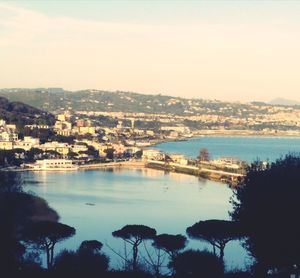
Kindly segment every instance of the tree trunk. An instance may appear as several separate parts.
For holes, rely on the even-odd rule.
[[[53,263],[54,253],[54,245],[52,245],[50,249],[50,267],[53,267]]]
[[[50,267],[50,253],[49,246],[44,247],[46,248],[46,252],[47,266],[48,270]]]
[[[133,246],[133,262],[132,267],[133,265],[133,271],[136,271],[137,269],[137,264],[138,250],[138,246],[139,245],[135,244]]]
[[[219,246],[220,250],[220,259],[222,262],[223,264],[224,262],[224,254],[225,244],[220,244],[220,248]]]

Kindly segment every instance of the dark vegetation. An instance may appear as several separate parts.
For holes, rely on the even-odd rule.
[[[0,97],[0,119],[4,119],[8,123],[12,124],[16,124],[19,129],[22,129],[26,125],[40,124],[45,125],[50,125],[54,124],[55,119],[53,115],[49,113],[36,108],[28,104],[23,104],[24,100],[20,100],[23,102],[14,101],[10,101],[4,97]]]
[[[233,220],[238,221],[242,226],[247,237],[244,244],[248,251],[256,259],[255,270],[256,276],[265,277],[267,272],[278,273],[278,274],[292,272],[300,273],[300,240],[299,209],[300,187],[300,156],[292,153],[287,156],[267,165],[260,162],[253,163],[248,170],[246,178],[240,182],[240,186],[235,189],[235,196],[232,201],[234,209],[231,215]]]
[[[207,241],[211,244],[213,252],[205,250],[185,250],[188,239],[183,235],[157,234],[156,229],[143,225],[126,225],[120,229],[113,232],[113,236],[124,241],[124,253],[111,249],[124,263],[121,269],[115,270],[109,267],[109,258],[102,251],[103,244],[96,240],[84,240],[76,251],[64,250],[56,255],[55,248],[56,244],[74,235],[76,229],[58,222],[59,218],[56,212],[51,209],[43,199],[23,191],[22,182],[18,174],[10,172],[0,172],[0,277],[134,277],[138,278],[147,277],[199,278],[246,277],[290,277],[290,274],[299,274],[300,248],[300,229],[298,223],[300,188],[300,157],[296,155],[287,156],[267,165],[256,161],[248,168],[246,177],[240,181],[234,192],[232,200],[233,206],[231,213],[232,221],[218,220],[212,220],[200,221],[187,228],[187,235],[192,239]],[[252,268],[247,271],[240,271],[226,272],[223,257],[227,242],[237,239],[242,240],[245,247],[254,260]],[[43,252],[47,257],[47,268],[42,268],[40,256]]]

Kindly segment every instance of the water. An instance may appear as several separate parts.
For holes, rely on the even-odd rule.
[[[143,224],[155,228],[157,233],[184,234],[187,227],[200,220],[213,219],[228,219],[228,211],[232,209],[229,200],[233,192],[226,185],[210,181],[200,180],[196,177],[174,173],[166,174],[162,171],[147,169],[116,169],[103,171],[84,171],[59,173],[49,172],[32,173],[32,172],[24,173],[24,179],[30,181],[34,180],[40,183],[28,183],[25,188],[46,199],[51,207],[55,209],[61,216],[61,222],[76,228],[76,235],[72,238],[67,240],[58,246],[57,250],[64,248],[76,249],[83,240],[95,239],[108,244],[117,251],[123,251],[123,244],[121,240],[112,237],[111,233],[127,224]],[[228,267],[243,267],[247,261],[246,253],[237,242],[232,242],[225,248],[225,259]],[[120,266],[118,258],[106,245],[102,250],[112,258],[111,264],[114,268]],[[189,247],[210,249],[210,245],[190,240]]]
[[[127,169],[116,169],[103,171],[87,171],[59,173],[24,173],[25,180],[33,180],[39,182],[26,184],[26,190],[32,191],[47,200],[50,206],[54,208],[61,216],[60,221],[76,228],[76,236],[58,245],[57,251],[63,248],[76,249],[83,240],[96,239],[107,244],[118,252],[123,250],[122,240],[111,237],[111,233],[127,224],[143,224],[155,228],[158,233],[184,234],[187,227],[200,220],[213,219],[228,219],[228,211],[232,209],[229,200],[232,195],[231,190],[223,184],[210,181],[200,180],[196,177],[172,173],[166,174],[161,171],[146,169],[141,170]],[[300,139],[296,138],[256,137],[199,137],[188,141],[163,143],[155,147],[169,153],[182,153],[191,157],[197,157],[200,148],[207,148],[214,158],[222,156],[231,156],[238,157],[249,162],[259,158],[263,160],[268,159],[272,161],[289,152],[300,152]],[[225,249],[225,261],[228,268],[243,267],[251,262],[242,247],[236,242],[230,242]],[[120,266],[118,257],[105,245],[103,251],[111,257],[111,266],[116,267]],[[188,247],[210,249],[210,245],[190,240]]]
[[[290,152],[300,152],[300,138],[294,137],[225,137],[220,136],[220,137],[207,136],[205,137],[196,137],[188,141],[172,142],[163,143],[156,146],[155,147],[167,153],[181,153],[189,157],[197,158],[200,148],[207,148],[213,158],[218,158],[224,156],[236,157],[246,161],[251,162],[258,158],[264,161],[268,160],[273,161]]]

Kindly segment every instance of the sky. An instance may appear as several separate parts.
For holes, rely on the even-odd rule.
[[[134,1],[42,0],[0,1],[0,88],[13,88],[62,87],[69,90],[91,89],[132,91],[148,94],[163,94],[182,97],[216,99],[230,101],[267,101],[279,97],[300,101],[300,1],[213,1]]]

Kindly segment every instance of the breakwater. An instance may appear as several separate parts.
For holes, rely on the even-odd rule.
[[[161,161],[159,161],[149,160],[145,162],[145,167],[160,170],[169,171],[198,176],[202,178],[218,181],[232,185],[235,185],[238,180],[243,177],[243,174],[229,172],[221,170],[216,170],[200,167],[189,165],[183,165],[175,163],[168,163]]]
[[[87,164],[81,165],[79,166],[79,170],[89,170],[98,169],[113,168],[117,167],[130,168],[145,168],[145,163],[142,161],[124,161],[122,162],[113,162],[103,163]]]

